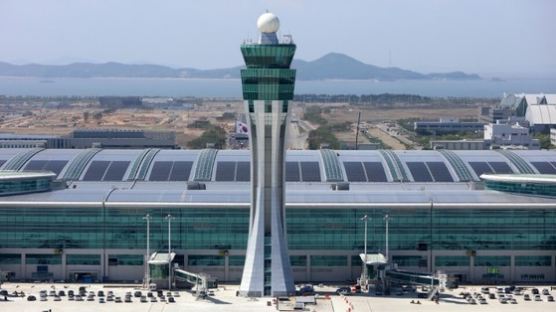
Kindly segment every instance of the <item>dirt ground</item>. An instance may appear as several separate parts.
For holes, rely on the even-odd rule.
[[[229,133],[235,132],[235,118],[222,120],[223,113],[235,113],[237,117],[243,112],[244,108],[241,101],[205,101],[202,105],[190,110],[164,109],[119,109],[114,111],[106,110],[96,105],[80,103],[72,103],[68,106],[63,108],[51,108],[39,105],[12,106],[8,108],[0,106],[0,132],[10,132],[24,134],[47,134],[64,135],[69,133],[75,128],[116,128],[162,130],[176,132],[177,145],[186,147],[188,142],[204,133],[202,129],[187,127],[196,120],[206,120],[215,125],[221,126]],[[353,130],[336,133],[341,142],[355,142],[355,126],[358,112],[361,111],[361,121],[367,124],[372,135],[378,138],[393,148],[400,149],[405,147],[399,141],[373,126],[384,121],[392,121],[409,118],[435,118],[446,117],[473,118],[477,116],[477,108],[398,108],[394,109],[374,108],[364,108],[340,104],[322,104],[322,107],[331,108],[330,111],[322,114],[329,124],[353,122]],[[303,115],[303,106],[296,103],[291,104],[292,120],[298,121],[306,129],[307,123],[299,118]],[[304,148],[307,134],[302,131],[298,131],[296,138],[291,140],[294,148]],[[360,142],[364,143],[368,141],[364,136],[360,136]]]

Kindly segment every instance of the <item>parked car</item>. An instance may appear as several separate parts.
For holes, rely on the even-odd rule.
[[[488,287],[484,287],[482,288],[481,289],[481,293],[485,294],[489,294],[490,291]]]
[[[542,300],[541,296],[537,294],[536,296],[535,294],[534,300],[537,301],[542,301]]]
[[[140,302],[145,303],[149,302],[148,301],[146,296],[141,296]]]
[[[548,295],[547,297],[547,301],[552,302],[554,302],[554,297],[552,295]]]
[[[138,298],[142,297],[142,292],[140,291],[135,291],[134,293],[134,297]]]
[[[529,294],[524,294],[524,300],[529,301],[531,300],[531,298]]]
[[[36,301],[36,297],[32,295],[31,295],[27,297],[27,301]]]
[[[99,297],[99,303],[105,303],[105,301],[104,297]]]
[[[169,297],[168,299],[168,303],[175,303],[175,301],[174,297]]]
[[[127,303],[132,303],[132,297],[131,296],[127,297],[129,296],[126,296],[124,301]]]
[[[542,294],[545,295],[550,295],[550,294],[549,290],[545,288],[545,289],[542,290]]]
[[[315,295],[315,292],[313,286],[309,284],[302,286],[299,291],[299,294],[302,296],[310,296]]]
[[[535,295],[539,294],[539,290],[536,288],[532,288],[531,291],[532,294]]]
[[[493,293],[489,293],[489,299],[496,299],[496,295]]]

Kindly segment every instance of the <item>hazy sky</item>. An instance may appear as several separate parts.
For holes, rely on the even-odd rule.
[[[367,63],[384,66],[390,65],[425,72],[460,70],[487,75],[517,76],[556,75],[556,0],[277,0],[8,0],[0,0],[0,61],[20,63],[36,62],[54,64],[62,64],[76,61],[142,63],[150,63],[201,68],[215,68],[242,64],[239,46],[244,38],[257,38],[256,18],[267,9],[278,15],[281,21],[281,34],[291,33],[298,46],[297,58],[313,60],[329,52],[346,53]]]

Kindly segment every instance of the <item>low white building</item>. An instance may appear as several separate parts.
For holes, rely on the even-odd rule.
[[[548,133],[550,128],[556,126],[556,94],[515,94],[505,95],[502,100],[500,106],[513,108],[517,116],[523,116],[530,124],[530,129],[534,132]]]
[[[529,128],[521,126],[519,123],[509,124],[498,122],[494,124],[491,123],[484,126],[484,141],[492,148],[508,148],[514,147],[517,149],[540,149],[540,145],[539,140],[532,138],[529,133]]]

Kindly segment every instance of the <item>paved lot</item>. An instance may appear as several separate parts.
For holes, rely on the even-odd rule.
[[[267,307],[267,299],[252,300],[235,296],[238,285],[226,285],[215,291],[215,295],[206,300],[198,300],[189,292],[181,291],[175,303],[158,302],[154,303],[141,303],[138,298],[133,298],[133,303],[117,303],[113,302],[99,303],[97,298],[93,301],[85,301],[81,302],[69,301],[67,296],[61,297],[61,301],[57,302],[53,301],[53,297],[48,297],[48,301],[44,302],[40,301],[29,302],[24,298],[10,298],[9,302],[0,302],[0,311],[5,312],[15,311],[20,312],[43,311],[48,310],[65,312],[74,311],[119,311],[123,312],[164,311],[276,311],[275,306]],[[413,312],[424,311],[453,312],[466,311],[532,311],[536,312],[551,311],[556,311],[556,302],[547,302],[545,295],[542,302],[530,301],[525,301],[523,296],[514,296],[517,300],[517,304],[502,304],[496,299],[487,299],[487,305],[472,305],[468,303],[460,296],[460,292],[480,292],[480,286],[461,288],[443,293],[438,304],[424,299],[416,299],[415,295],[410,293],[402,296],[381,297],[353,296],[343,297],[334,295],[318,300],[316,306],[307,306],[306,311],[333,312],[347,311],[351,307],[353,312],[364,311],[374,312],[389,311],[409,311]],[[25,284],[7,283],[1,287],[11,292],[15,290],[24,292],[28,295],[38,296],[40,290],[77,290],[80,285],[76,284]],[[123,298],[126,292],[139,290],[138,286],[102,285],[95,284],[88,286],[88,290],[96,292],[101,289],[106,293],[112,290],[115,295]],[[335,286],[322,286],[315,289],[321,293],[331,293],[335,290]],[[421,304],[410,304],[411,300],[419,300]],[[539,289],[551,287],[538,286]],[[531,293],[528,288],[525,293]],[[551,293],[556,294],[555,290]]]

